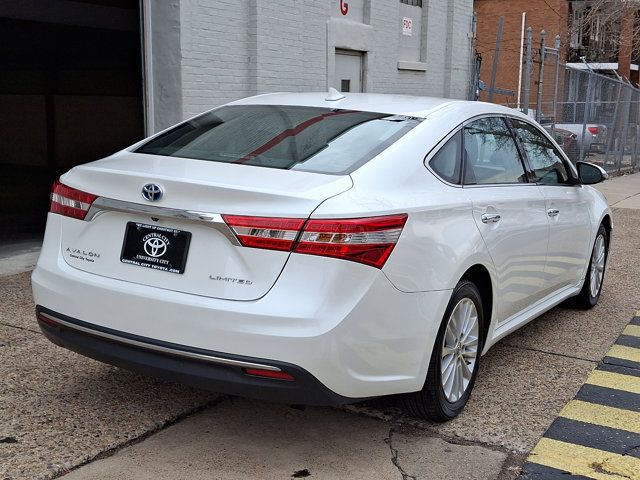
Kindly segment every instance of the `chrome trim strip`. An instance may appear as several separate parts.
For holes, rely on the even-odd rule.
[[[88,203],[62,196],[61,194],[55,192],[51,194],[51,201],[57,203],[61,205],[66,206],[77,209],[87,211],[91,204]]]
[[[347,233],[320,232],[308,231],[303,232],[300,241],[303,242],[324,244],[333,245],[375,245],[397,243],[403,228],[393,228],[391,229],[369,232]]]
[[[71,323],[44,312],[39,312],[39,314],[67,328],[121,343],[169,354],[180,357],[194,359],[216,364],[228,365],[243,368],[250,368],[267,370],[272,371],[281,371],[281,369],[275,366],[241,361],[191,352],[160,346],[122,337],[95,330]]]
[[[146,205],[103,197],[98,197],[92,204],[85,217],[84,221],[91,221],[100,215],[106,212],[119,212],[133,214],[147,215],[152,217],[185,220],[202,224],[218,231],[226,237],[233,245],[237,246],[241,245],[237,238],[233,232],[224,221],[221,215],[216,213],[210,213]]]

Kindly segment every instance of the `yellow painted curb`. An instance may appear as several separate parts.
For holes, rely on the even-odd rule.
[[[586,402],[579,400],[572,400],[564,407],[559,416],[566,418],[586,423],[598,425],[640,434],[640,413],[628,410]]]
[[[627,480],[640,478],[640,459],[633,457],[621,455],[600,450],[550,439],[543,437],[532,452],[529,461],[568,472],[574,475],[583,475],[598,480]]]

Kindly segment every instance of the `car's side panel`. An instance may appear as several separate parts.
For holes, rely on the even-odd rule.
[[[407,292],[428,291],[454,288],[467,269],[476,264],[481,264],[492,271],[492,263],[481,237],[471,215],[471,204],[459,190],[440,194],[442,198],[447,198],[451,201],[437,206],[410,206],[410,218],[406,230],[397,245],[394,253],[383,270],[398,289]]]
[[[400,238],[383,271],[398,289],[406,293],[453,289],[458,282],[470,257],[491,269],[491,261],[471,214],[471,203],[462,190],[442,184],[430,184],[432,174],[422,166],[399,187],[390,188],[382,193],[374,186],[356,182],[355,188],[326,201],[313,212],[312,218],[327,218],[373,216],[399,212],[408,213],[409,217]]]
[[[495,280],[496,288],[494,297],[498,314],[495,320],[499,323],[543,297],[543,277],[546,260],[549,232],[544,199],[537,185],[528,185],[512,185],[465,187],[465,193],[471,198],[473,205],[473,214],[477,227],[481,233],[495,266]],[[497,221],[486,222],[486,216],[499,215]]]
[[[588,262],[592,241],[594,221],[590,212],[588,196],[584,194],[584,189],[580,186],[567,185],[547,186],[541,185],[540,190],[544,193],[550,230],[548,255],[545,270],[545,277],[546,291],[550,292],[567,285],[577,285],[581,280]]]
[[[586,200],[590,217],[590,224],[591,228],[587,254],[589,256],[594,244],[596,234],[599,227],[603,222],[605,217],[609,216],[609,222],[613,228],[612,212],[605,197],[601,192],[589,185],[584,185],[580,187],[581,197]],[[580,286],[582,285],[589,263],[589,257],[585,259],[584,268],[580,276]],[[609,242],[613,241],[613,231]],[[611,253],[611,246],[609,249],[609,256]]]

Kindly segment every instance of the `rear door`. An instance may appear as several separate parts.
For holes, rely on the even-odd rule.
[[[497,117],[486,117],[471,122],[464,127],[464,188],[473,205],[473,216],[493,260],[497,275],[495,286],[497,290],[495,297],[499,306],[500,321],[504,321],[542,297],[544,268],[545,268],[549,230],[544,199],[537,185],[529,181],[515,141],[504,119]]]
[[[588,200],[581,185],[576,183],[571,169],[561,154],[547,137],[535,126],[526,122],[513,119],[512,124],[521,142],[536,181],[545,198],[546,212],[550,228],[550,237],[545,274],[545,282],[549,291],[553,291],[568,285],[574,285],[581,280],[588,262],[592,232]]]

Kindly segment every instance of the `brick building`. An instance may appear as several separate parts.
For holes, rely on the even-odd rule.
[[[603,28],[597,15],[587,25],[587,15],[593,3],[588,0],[475,0],[474,7],[477,17],[477,33],[476,48],[482,59],[481,79],[488,85],[490,81],[495,48],[498,21],[501,16],[505,17],[504,34],[499,60],[496,87],[514,92],[514,96],[494,95],[494,102],[517,106],[519,78],[523,12],[525,16],[525,29],[531,27],[533,31],[534,57],[539,47],[541,30],[547,31],[547,46],[553,46],[556,35],[560,35],[562,48],[560,62],[576,69],[590,69],[606,75],[616,76],[615,71],[635,84],[639,82],[639,68],[632,50],[634,23],[633,6],[630,15],[621,14],[619,24],[610,24],[607,29]],[[549,69],[545,76],[545,83],[554,81]],[[559,87],[562,91],[563,83],[570,84],[571,79],[565,80],[561,75]],[[487,92],[483,92],[480,99],[487,100]],[[589,63],[588,67],[582,62],[583,57]],[[537,71],[537,66],[533,66],[534,75]],[[532,79],[532,90],[536,87]]]
[[[517,102],[520,68],[520,57],[522,33],[522,16],[526,13],[525,22],[526,28],[532,27],[534,45],[540,45],[540,31],[547,31],[547,44],[552,47],[555,35],[560,35],[564,47],[561,56],[562,62],[566,60],[570,6],[570,2],[566,0],[475,0],[474,7],[477,17],[477,32],[476,49],[482,56],[481,79],[488,85],[490,80],[495,48],[498,20],[503,15],[505,19],[503,40],[499,58],[496,87],[514,92],[515,96],[494,95],[494,101],[515,106]],[[486,100],[487,94],[483,92],[480,99]]]

